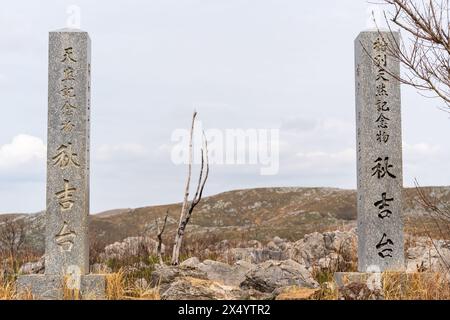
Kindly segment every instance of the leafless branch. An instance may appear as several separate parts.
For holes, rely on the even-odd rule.
[[[447,204],[441,204],[441,207],[437,204],[425,194],[424,190],[420,186],[417,180],[415,178],[415,185],[416,191],[419,197],[418,202],[425,210],[429,215],[434,226],[439,233],[442,238],[447,239],[450,234],[450,209]],[[422,221],[422,227],[427,236],[431,242],[438,255],[440,260],[445,267],[446,271],[446,275],[450,273],[450,265],[442,255],[434,240],[434,238],[429,229]]]
[[[162,242],[163,244],[162,236],[165,230],[169,213],[168,209],[167,211],[164,220],[162,228],[160,228],[159,223],[159,218],[156,218],[157,235],[158,243],[157,250],[157,254],[159,259],[159,263],[162,264],[164,264],[162,254]]]
[[[389,45],[389,51],[390,55],[400,61],[405,68],[405,73],[399,76],[392,72],[385,70],[402,83],[413,87],[420,91],[426,91],[432,93],[432,97],[440,98],[444,103],[446,109],[450,109],[450,27],[449,0],[384,0],[384,3],[389,5],[391,10],[390,14],[385,11],[385,17],[389,30],[393,34],[394,27],[399,28],[403,36],[403,42],[391,41]]]

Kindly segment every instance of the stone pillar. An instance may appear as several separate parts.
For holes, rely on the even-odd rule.
[[[400,71],[399,61],[393,58],[389,53],[389,43],[401,41],[398,33],[369,31],[360,33],[355,42],[356,86],[357,167],[357,178],[358,248],[358,268],[360,272],[404,271],[404,250],[402,204],[402,191],[403,187],[402,168],[401,102],[400,95],[400,83],[392,74],[398,76]]]
[[[46,246],[48,259],[46,259],[46,273],[56,275],[66,274],[68,268],[77,269],[80,274],[85,274],[89,272],[87,219],[89,214],[89,145],[90,111],[90,36],[85,32],[64,31],[50,33],[49,46],[49,93],[47,167],[47,201],[46,224]]]
[[[19,278],[19,288],[28,287],[39,298],[62,299],[64,285],[69,289],[77,290],[84,296],[91,295],[98,297],[104,295],[105,280],[103,276],[89,275],[89,252],[88,221],[89,209],[89,153],[90,109],[90,39],[88,33],[79,30],[65,29],[49,33],[48,127],[47,170],[46,247],[45,276],[25,276]]]

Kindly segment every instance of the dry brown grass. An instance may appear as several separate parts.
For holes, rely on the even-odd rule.
[[[127,283],[125,273],[120,269],[117,273],[106,274],[106,300],[160,300],[159,291],[158,287],[154,288],[147,286],[142,286],[132,283]],[[0,300],[35,300],[30,290],[18,293],[14,279],[7,281],[0,281]],[[80,291],[75,289],[70,289],[67,285],[67,279],[65,279],[63,286],[63,300],[90,300],[94,297],[84,296],[82,298]]]
[[[300,287],[293,286],[285,289],[277,296],[275,300],[309,300],[313,298],[315,294],[317,294],[320,289],[312,289]]]
[[[410,274],[392,273],[387,272],[383,274],[383,289],[385,300],[450,300],[450,284],[443,273],[412,273]]]
[[[63,280],[63,300],[81,300],[81,294],[79,289],[71,289],[67,284],[70,280],[69,276],[65,276]]]
[[[111,300],[160,300],[159,291],[158,287],[154,288],[147,286],[143,287],[134,283],[127,283],[126,275],[121,268],[118,272],[106,275],[106,299]]]
[[[316,292],[312,298],[314,300],[338,300],[339,294],[337,287],[334,281],[322,283],[320,289]]]
[[[382,274],[382,293],[385,300],[450,300],[450,284],[443,273],[412,273],[386,272]],[[321,289],[311,298],[317,300],[335,300],[339,299],[339,294],[335,281],[328,283],[324,283],[321,287]]]
[[[118,272],[106,275],[106,299],[111,300],[120,300],[123,296],[124,298],[126,290],[125,275],[123,271],[123,270],[119,270]]]
[[[0,300],[33,300],[33,296],[31,292],[28,290],[25,291],[20,293],[17,292],[15,281],[5,281],[4,283],[0,282]]]
[[[7,281],[2,285],[0,285],[0,300],[14,300],[16,296],[16,290],[15,283],[11,281]]]

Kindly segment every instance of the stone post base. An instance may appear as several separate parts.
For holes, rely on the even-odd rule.
[[[355,291],[359,291],[359,293],[369,299],[384,299],[384,290],[392,291],[401,296],[409,291],[410,287],[415,283],[421,283],[424,285],[437,281],[442,278],[442,274],[430,272],[424,272],[420,273],[416,272],[394,272],[374,273],[352,272],[339,272],[334,275],[335,282],[339,291],[339,298],[342,292],[345,295],[344,291],[348,291],[348,289]],[[353,288],[349,288],[350,284],[354,285]]]
[[[104,300],[106,297],[106,276],[97,274],[89,274],[81,276],[80,282],[79,297],[75,297],[67,296],[71,290],[65,289],[64,278],[57,275],[27,275],[19,276],[16,284],[19,295],[26,295],[30,292],[35,300],[63,300],[64,298],[68,299],[97,300]]]

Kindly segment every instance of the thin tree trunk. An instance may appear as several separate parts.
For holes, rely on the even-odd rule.
[[[184,233],[184,228],[182,228],[182,225],[188,205],[189,192],[191,175],[192,171],[193,137],[196,115],[197,117],[197,112],[194,112],[192,120],[189,143],[189,153],[188,174],[185,189],[183,202],[180,215],[180,219],[177,233],[176,233],[172,256],[172,262],[171,260],[172,265],[179,265],[179,258],[182,241]]]
[[[166,214],[162,228],[163,229],[160,229],[158,221],[158,217],[156,220],[157,232],[158,232],[157,237],[158,240],[157,253],[159,260],[159,262],[162,266],[164,263],[162,255],[162,236],[165,230],[167,222],[169,211],[167,211]]]

